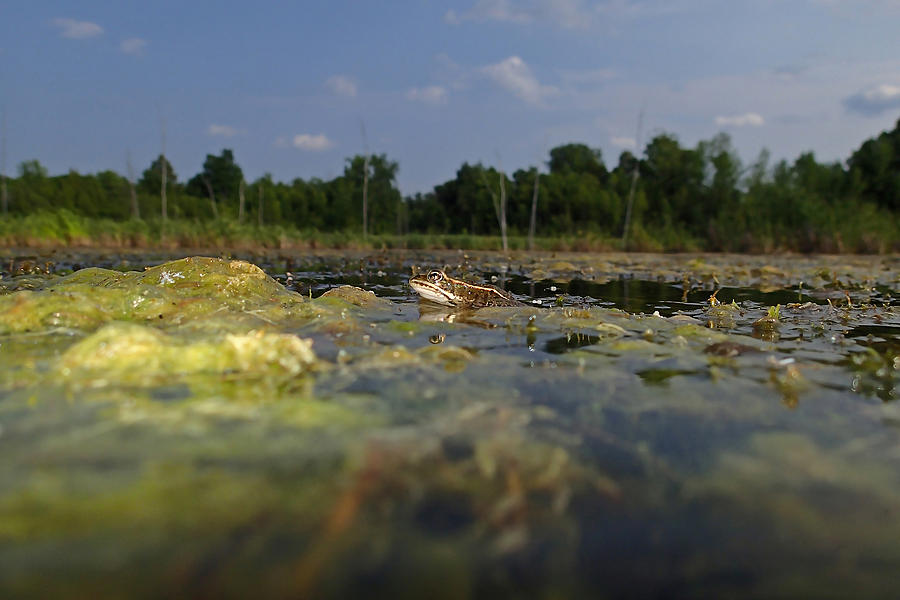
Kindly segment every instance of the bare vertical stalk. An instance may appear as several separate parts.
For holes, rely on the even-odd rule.
[[[623,240],[622,244],[623,250],[627,251],[628,247],[628,238],[634,197],[639,174],[639,159],[637,154],[635,154],[635,161],[626,209],[625,221],[623,233]],[[635,153],[639,152],[641,141],[642,127],[644,115],[644,109],[642,108],[638,117]]]
[[[488,181],[485,175],[485,170],[479,161],[479,173],[483,184],[490,194],[492,199],[492,203],[498,223],[498,226],[501,221],[501,216],[499,198]]]
[[[505,175],[501,168],[499,176],[500,176],[500,224],[503,250],[504,252],[508,251],[507,230],[506,207],[507,209],[507,197],[505,183]]]
[[[204,174],[203,181],[207,189],[211,204],[212,211],[214,219],[218,220],[219,216],[216,202],[213,189],[210,181]]]
[[[535,166],[534,173],[534,181],[532,201],[530,219],[528,239],[528,247],[529,251],[534,251],[534,240],[536,228],[536,216],[539,188],[539,169]]]
[[[245,186],[244,181],[242,178],[239,185],[239,210],[238,219],[239,223],[243,223],[245,204],[245,192],[244,194]]]
[[[161,189],[160,193],[161,199],[161,218],[164,223],[167,219],[167,170],[166,147],[166,120],[160,109],[161,139],[161,162],[160,166],[161,172]]]
[[[0,118],[0,209],[4,215],[8,213],[8,197],[6,171],[6,148],[7,138],[6,115],[5,105],[2,110],[2,118]]]
[[[508,246],[506,232],[506,204],[505,175],[501,169],[499,169],[500,183],[500,195],[494,192],[485,175],[485,171],[479,162],[479,168],[481,179],[491,196],[496,215],[501,232],[501,237],[503,250],[507,252]]]
[[[261,227],[263,226],[263,217],[264,195],[264,182],[265,181],[261,180],[258,189],[258,226]]]
[[[506,212],[507,206],[507,196],[505,182],[506,178],[505,173],[502,167],[502,159],[498,150],[497,155],[499,178],[499,186],[500,190],[499,205],[499,216],[502,244],[502,248],[504,252],[508,251],[507,224]]]
[[[130,197],[130,213],[132,219],[140,219],[140,211],[135,188],[135,174],[131,158],[130,150],[126,150],[126,161],[127,177],[129,185]]]
[[[162,155],[161,168],[161,217],[163,221],[167,220],[167,162],[164,151]]]
[[[362,210],[363,239],[367,237],[368,206],[367,195],[370,156],[364,121],[361,120],[360,123],[365,155],[364,163],[363,184],[363,201]]]
[[[367,193],[369,169],[369,155],[367,154],[365,158],[364,165],[363,192],[363,237],[367,238],[367,222],[368,204]]]

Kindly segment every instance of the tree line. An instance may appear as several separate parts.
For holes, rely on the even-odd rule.
[[[271,224],[292,225],[300,230],[366,232],[373,234],[451,234],[524,236],[532,229],[540,237],[570,236],[623,237],[630,202],[629,248],[752,251],[787,249],[806,251],[884,251],[898,248],[900,236],[900,120],[894,128],[864,142],[845,162],[819,163],[812,152],[772,164],[765,150],[752,162],[744,166],[726,133],[685,148],[672,133],[657,133],[639,154],[622,151],[614,168],[607,167],[600,150],[578,142],[551,148],[547,164],[507,173],[492,165],[463,163],[452,178],[428,192],[403,197],[396,185],[399,164],[382,154],[347,157],[342,174],[330,180],[296,178],[289,182],[274,181],[270,173],[248,183],[230,148],[206,157],[200,173],[181,179],[162,154],[137,177],[108,170],[90,175],[74,172],[51,177],[37,159],[21,163],[17,177],[4,178],[4,209],[13,215],[65,209],[84,216],[118,220],[171,218],[192,220],[231,219],[258,225]],[[161,192],[164,188],[168,207],[162,216]]]

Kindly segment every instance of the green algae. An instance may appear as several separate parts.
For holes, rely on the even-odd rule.
[[[217,374],[234,373],[283,377],[295,377],[310,368],[316,361],[309,341],[291,335],[252,331],[245,334],[226,334],[217,339],[201,340],[185,339],[150,328],[132,324],[117,323],[107,325],[67,349],[55,366],[55,374],[63,381],[86,382],[92,386],[105,386],[112,382],[136,385],[152,385],[189,375],[208,373]]]
[[[20,291],[0,297],[0,334],[41,331],[53,327],[89,330],[114,320],[130,321],[156,326],[179,325],[223,311],[240,313],[244,322],[261,324],[279,322],[304,313],[305,299],[301,296],[287,291],[259,268],[246,262],[206,258],[187,258],[137,272],[123,273],[106,269],[88,268],[46,283],[35,291]]]
[[[380,308],[390,307],[390,302],[386,300],[379,298],[371,291],[363,290],[354,286],[340,286],[329,290],[319,297],[319,303],[324,302],[326,298],[334,298],[342,300],[353,305],[365,308],[382,307]]]
[[[257,267],[245,262],[203,258],[187,258],[137,272],[125,273],[94,267],[48,281],[35,290],[22,290],[0,297],[0,333],[7,335],[0,352],[8,361],[1,380],[5,387],[21,387],[30,380],[33,384],[44,378],[63,381],[77,388],[130,384],[154,385],[170,378],[202,373],[296,376],[316,362],[309,340],[270,330],[309,321],[308,300],[285,289]]]

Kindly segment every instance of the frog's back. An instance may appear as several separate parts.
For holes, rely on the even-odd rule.
[[[459,287],[457,293],[460,299],[459,306],[463,306],[471,308],[492,307],[509,307],[526,306],[513,297],[510,293],[492,286],[472,285],[468,285]]]

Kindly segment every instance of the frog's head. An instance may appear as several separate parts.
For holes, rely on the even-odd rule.
[[[444,305],[453,306],[457,305],[459,297],[455,290],[455,281],[440,270],[431,270],[426,273],[418,274],[411,277],[409,281],[411,287],[423,298],[432,302]]]

